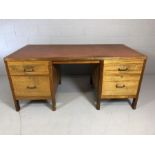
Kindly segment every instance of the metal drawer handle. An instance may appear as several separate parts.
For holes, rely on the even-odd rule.
[[[118,68],[118,71],[127,71],[129,69],[126,67],[121,67],[123,68]]]
[[[123,85],[116,84],[116,88],[124,88],[125,87],[124,83]]]
[[[29,66],[24,68],[24,72],[34,72],[34,70],[33,66]]]
[[[38,87],[34,86],[27,86],[27,89],[36,89]]]

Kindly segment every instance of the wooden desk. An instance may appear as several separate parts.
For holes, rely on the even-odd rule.
[[[55,97],[56,89],[59,83],[61,83],[61,79],[58,64],[96,64],[96,67],[92,75],[92,81],[95,87],[97,100],[96,108],[99,110],[100,108],[100,99],[125,98],[133,98],[132,108],[136,109],[139,93],[146,61],[146,56],[124,45],[115,44],[113,45],[28,45],[20,49],[6,57],[4,59],[12,93],[16,110],[16,112],[20,110],[19,100],[24,99],[52,99],[52,111],[56,110],[56,102]]]

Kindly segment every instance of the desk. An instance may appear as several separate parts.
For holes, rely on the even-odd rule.
[[[118,44],[112,44],[108,45],[28,45],[20,49],[15,52],[4,58],[5,63],[8,77],[9,80],[13,98],[16,111],[20,110],[19,100],[26,99],[31,99],[29,100],[38,99],[52,99],[52,110],[55,111],[56,109],[56,101],[55,96],[57,87],[60,82],[61,84],[61,76],[59,68],[59,64],[97,64],[93,72],[91,77],[96,93],[96,107],[99,111],[100,107],[100,103],[101,99],[113,99],[132,98],[133,100],[131,106],[134,109],[136,109],[140,88],[144,71],[146,61],[147,57],[144,55],[124,45]]]

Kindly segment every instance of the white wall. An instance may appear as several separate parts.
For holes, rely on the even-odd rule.
[[[5,74],[5,71],[3,61],[3,57],[13,52],[19,48],[27,44],[96,44],[117,43],[123,43],[148,55],[148,60],[146,69],[146,73],[151,74],[155,74],[155,20],[96,20],[98,19],[92,20],[66,20],[61,20],[0,20],[0,74]]]

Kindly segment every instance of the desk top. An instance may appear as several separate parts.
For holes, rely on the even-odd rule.
[[[37,59],[47,60],[45,59],[56,60],[72,60],[76,59],[97,60],[102,60],[107,57],[116,57],[120,58],[123,57],[144,58],[145,60],[146,56],[145,55],[140,53],[135,50],[130,48],[125,45],[119,44],[104,44],[102,45],[28,45],[20,49],[4,58],[6,60],[21,60],[28,59],[33,60]]]

